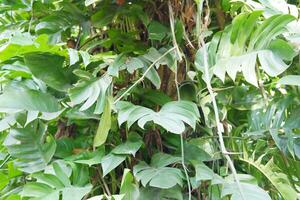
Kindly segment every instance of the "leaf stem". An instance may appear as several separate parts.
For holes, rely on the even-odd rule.
[[[0,169],[8,162],[8,161],[11,157],[11,155],[8,155],[2,163],[1,162]]]

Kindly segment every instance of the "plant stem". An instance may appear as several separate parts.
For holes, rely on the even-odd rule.
[[[192,195],[191,192],[191,186],[190,182],[187,168],[185,164],[184,142],[183,133],[180,134],[181,152],[181,159],[182,167],[183,167],[187,182],[188,190],[188,199],[191,200]],[[175,20],[174,19],[174,15],[172,7],[170,1],[168,2],[169,10],[169,17],[171,30],[172,34],[173,43],[174,49],[175,47],[180,61],[182,60],[181,54],[177,43],[175,34],[174,25]],[[178,64],[176,60],[175,67],[175,83],[177,94],[177,98],[179,102],[181,100],[179,88],[178,83]]]
[[[106,192],[110,197],[111,195],[111,193],[109,189],[107,184],[106,183],[106,182],[103,177],[101,172],[97,167],[97,171],[98,171],[101,182],[102,182]]]
[[[224,142],[223,135],[222,136],[223,130],[222,124],[220,121],[219,112],[214,93],[211,85],[209,73],[208,60],[208,55],[205,42],[204,41],[202,37],[199,37],[203,50],[204,71],[206,85],[212,101],[216,124],[217,124],[217,132],[220,145],[220,148],[223,155],[227,161],[230,169],[236,182],[241,195],[243,200],[245,200],[245,199],[236,170],[227,150],[226,149]]]

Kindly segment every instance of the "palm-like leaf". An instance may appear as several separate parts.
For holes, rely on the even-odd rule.
[[[286,175],[280,171],[276,165],[274,164],[273,159],[270,159],[266,165],[262,164],[262,160],[263,156],[256,160],[245,155],[244,158],[239,158],[262,173],[272,184],[280,193],[284,199],[289,200],[296,200],[297,198],[297,193],[293,188],[288,179],[287,175]]]
[[[56,146],[55,142],[52,138],[48,143],[44,143],[44,138],[46,130],[46,125],[40,122],[41,123],[35,122],[30,124],[24,128],[12,128],[4,142],[4,145],[7,147],[8,151],[12,157],[16,158],[15,163],[22,171],[29,173],[40,171],[44,169],[50,161],[55,152]]]
[[[289,43],[282,40],[280,46],[272,44],[277,42],[276,37],[283,33],[286,29],[287,24],[296,19],[290,15],[275,15],[265,20],[259,25],[258,20],[261,15],[262,11],[255,11],[251,13],[244,13],[236,17],[233,22],[232,26],[225,29],[221,36],[217,34],[214,39],[219,43],[213,42],[208,45],[210,61],[211,72],[224,81],[226,72],[234,81],[238,72],[242,72],[246,81],[253,85],[257,86],[256,68],[257,61],[259,61],[262,68],[269,76],[277,76],[287,69],[290,66],[283,61],[285,60],[291,61],[292,57],[288,59],[283,55],[286,50],[291,51],[293,56],[293,49],[289,44]],[[203,57],[203,49],[198,51],[195,65],[199,70],[203,70],[203,63],[201,60]]]

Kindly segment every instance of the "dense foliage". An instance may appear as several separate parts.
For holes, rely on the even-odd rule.
[[[300,23],[299,2],[295,0],[213,0],[60,0],[0,0],[0,199],[7,200],[30,199],[53,200],[109,199],[122,200],[181,200],[185,199],[212,200],[295,200],[300,198]]]

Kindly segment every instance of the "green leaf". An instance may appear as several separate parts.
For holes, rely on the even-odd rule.
[[[123,54],[119,54],[121,55],[118,55],[110,66],[109,66],[107,71],[109,75],[113,76],[118,77],[120,69],[120,67],[124,65],[125,64],[126,56]]]
[[[144,162],[140,162],[138,165],[134,166],[134,175],[139,182],[140,180],[142,184],[145,188],[149,182],[149,186],[155,187],[157,188],[168,189],[178,185],[182,186],[183,185],[182,181],[183,177],[184,177],[182,173],[179,169],[168,167],[163,167],[155,168],[148,165]]]
[[[80,200],[92,189],[92,185],[88,184],[82,187],[76,186],[71,185],[68,177],[66,173],[63,168],[57,165],[52,167],[56,170],[54,174],[42,173],[33,174],[33,177],[36,178],[36,182],[30,182],[25,185],[22,192],[22,196],[27,197],[34,197],[38,199],[56,200],[60,200],[60,194],[62,194],[62,199],[67,200]]]
[[[75,163],[85,164],[89,166],[96,165],[94,164],[99,164],[104,156],[105,152],[104,153],[104,148],[99,148],[95,151],[91,152],[83,152],[77,155],[66,158],[66,160],[70,160],[74,162]]]
[[[183,194],[181,190],[181,188],[176,186],[177,187],[175,187],[168,189],[162,189],[150,187],[142,188],[140,188],[140,195],[138,199],[139,200],[165,200],[170,199],[179,200],[183,200]]]
[[[121,199],[124,200],[138,200],[140,194],[138,185],[134,182],[134,178],[129,169],[124,169],[124,170],[122,178],[120,190],[120,194],[125,194],[125,196]]]
[[[70,65],[73,65],[79,61],[78,51],[75,50],[71,48],[66,49],[68,50],[70,62]]]
[[[42,123],[35,122],[28,125],[24,128],[12,128],[9,133],[4,142],[4,144],[7,148],[9,153],[12,157],[16,158],[15,165],[20,168],[23,172],[31,173],[43,170],[47,165],[50,161],[55,152],[56,146],[55,142],[52,138],[46,143],[43,142],[43,138],[46,131],[46,126]]]
[[[107,155],[101,160],[102,172],[103,170],[103,177],[105,176],[114,169],[122,163],[126,158],[126,156],[122,155],[116,155],[112,153],[111,153]]]
[[[132,104],[128,103],[120,102],[118,103],[117,108],[119,111],[118,120],[120,126],[124,121],[128,121],[128,125],[129,127],[138,120],[138,124],[142,129],[148,121],[152,121],[156,124],[161,126],[168,131],[173,133],[180,134],[185,130],[184,122],[195,129],[196,123],[200,116],[197,106],[193,103],[188,101],[173,101],[175,102],[170,102],[164,105],[159,112],[155,112],[150,109],[140,106],[136,106]]]
[[[64,73],[63,69],[64,57],[59,56],[54,54],[36,53],[32,54],[26,54],[24,57],[25,63],[28,67],[34,76],[43,81],[48,85],[53,88],[60,91],[65,91],[71,86],[70,83],[69,79]]]
[[[300,86],[300,75],[288,75],[283,77],[276,83],[284,85],[289,85]]]
[[[37,53],[40,52],[44,52],[56,54],[66,57],[66,51],[62,50],[61,51],[59,46],[48,45],[48,36],[43,34],[39,36],[35,39],[34,44],[31,44],[27,43],[23,44],[17,43],[19,44],[10,43],[5,46],[0,51],[0,62],[3,62],[13,57],[35,52]]]
[[[292,186],[286,175],[280,171],[276,165],[274,164],[273,159],[270,159],[266,165],[264,165],[260,162],[262,162],[262,157],[261,157],[257,160],[256,161],[251,158],[245,157],[239,159],[247,163],[262,173],[272,184],[280,193],[284,199],[289,200],[296,200],[297,198],[297,193]]]
[[[162,153],[156,153],[156,154],[152,156],[151,161],[151,166],[156,167],[164,167],[180,161],[181,159],[180,157],[176,157],[168,154]]]
[[[108,99],[110,98],[106,99],[104,110],[100,120],[99,126],[98,126],[96,134],[94,140],[93,146],[96,147],[100,146],[105,143],[110,129],[111,127],[111,105],[112,103],[110,99]]]
[[[141,138],[138,134],[134,133],[130,133],[128,138],[126,142],[122,144],[119,145],[112,150],[112,153],[117,154],[132,154],[134,157],[136,153],[142,145],[143,143]]]
[[[247,183],[240,183],[242,191],[243,191],[244,199],[245,200],[271,200],[271,199],[267,192],[262,189],[256,185],[251,184]],[[224,188],[222,190],[222,197],[231,194],[231,200],[238,200],[243,199],[243,198],[240,192],[236,183],[226,183],[225,185],[224,183]]]
[[[106,75],[98,79],[94,79],[82,81],[78,82],[73,88],[69,90],[70,100],[71,98],[71,104],[74,106],[79,104],[84,103],[80,108],[79,111],[84,111],[88,109],[94,105],[96,102],[96,106],[94,112],[96,114],[100,114],[103,112],[106,94],[106,92],[108,88],[111,83],[112,79],[110,76]]]
[[[9,128],[15,124],[16,122],[15,115],[8,115],[4,117],[3,117],[0,122],[0,132],[1,132]]]
[[[255,11],[249,14],[245,13],[238,16],[235,20],[232,27],[227,27],[220,38],[217,52],[213,51],[208,51],[210,72],[214,74],[224,82],[226,72],[232,80],[235,80],[237,73],[242,72],[246,81],[255,86],[258,87],[256,73],[256,65],[258,59],[262,68],[268,75],[273,77],[278,75],[285,71],[289,66],[282,60],[292,60],[296,54],[290,44],[283,40],[275,38],[277,37],[286,31],[286,26],[295,19],[290,15],[276,15],[265,20],[260,25],[258,21],[261,11]],[[199,50],[196,56],[196,64],[197,69],[201,70],[203,66],[202,59],[204,54]],[[214,43],[208,43],[208,49],[213,49]]]
[[[61,109],[57,101],[54,97],[47,93],[43,93],[37,90],[33,90],[25,87],[22,85],[18,83],[14,83],[6,87],[2,95],[0,95],[0,111],[3,112],[16,112],[24,110],[31,111],[47,112],[51,113],[53,112],[57,112]]]
[[[169,30],[164,26],[160,23],[156,21],[152,21],[149,25],[148,27],[149,39],[152,40],[156,40],[160,41],[165,38],[165,37],[169,32]]]
[[[150,166],[144,162],[143,161],[136,165],[134,167],[133,173],[137,180],[141,182],[144,187],[149,183],[150,186],[159,188],[168,189],[173,187],[178,184],[178,185],[182,186],[182,180],[183,176],[182,172],[178,169],[169,167],[164,167],[180,160],[180,158],[171,156],[166,154],[159,153],[154,155],[151,160],[151,164]]]
[[[88,52],[84,51],[79,51],[80,54],[83,60],[84,66],[86,67],[90,64],[91,60],[91,57]]]

